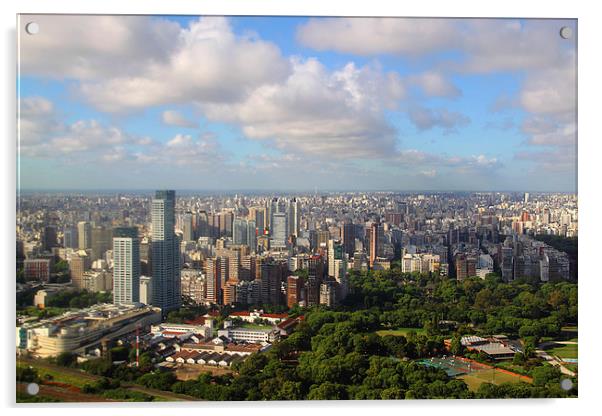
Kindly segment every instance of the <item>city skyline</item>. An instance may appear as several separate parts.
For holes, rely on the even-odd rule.
[[[134,387],[83,387],[76,397],[73,388],[58,400],[92,400],[110,396],[119,399],[150,400],[177,392],[182,400],[294,400],[532,397],[572,397],[578,391],[558,386],[561,379],[577,380],[577,272],[578,200],[577,195],[530,193],[339,193],[277,196],[259,195],[181,195],[172,190],[156,190],[154,196],[117,193],[110,195],[23,195],[17,215],[17,364],[18,402],[30,399],[21,393],[27,381],[43,370],[48,358],[60,365],[69,356],[78,375],[89,374],[100,364],[111,370],[110,379],[130,381]],[[374,387],[372,373],[388,377],[396,390]],[[295,389],[263,388],[266,379],[272,385],[295,382]],[[574,337],[570,349],[553,347],[568,337]],[[405,380],[422,373],[415,391]],[[203,385],[227,386],[219,396]],[[70,386],[66,381],[59,390],[42,394],[52,398]],[[288,370],[277,376],[267,370],[276,366]],[[491,374],[492,365],[513,365]],[[182,371],[196,376],[183,383]],[[146,383],[164,376],[166,383]],[[45,387],[58,379],[39,381]],[[539,336],[556,337],[552,343]],[[348,371],[339,363],[355,366]],[[335,382],[338,390],[327,390]]]
[[[42,30],[36,36],[20,32],[19,107],[19,189],[108,189],[119,185],[123,190],[147,187],[149,177],[153,177],[153,188],[267,191],[271,190],[394,191],[485,191],[576,192],[576,24],[575,20],[353,18],[142,16],[21,16],[36,21]],[[559,28],[569,26],[575,35],[571,40],[559,37]],[[95,33],[102,33],[114,42],[101,41]],[[84,32],[89,27],[101,27],[101,31]],[[410,36],[420,32],[419,42]]]

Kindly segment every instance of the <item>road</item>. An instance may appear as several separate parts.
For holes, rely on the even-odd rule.
[[[545,360],[554,366],[559,368],[561,373],[566,375],[570,377],[575,377],[577,374],[573,371],[570,370],[563,365],[560,358],[549,354],[541,349],[536,349],[535,353],[539,357]],[[545,343],[539,345],[539,348],[544,348],[551,344]],[[555,342],[555,344],[561,344],[564,342]],[[570,343],[572,342],[566,341],[564,343]]]

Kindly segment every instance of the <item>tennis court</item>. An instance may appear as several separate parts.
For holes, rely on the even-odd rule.
[[[445,357],[435,357],[418,361],[420,364],[431,367],[442,369],[451,377],[454,377],[465,374],[469,374],[477,371],[481,371],[489,368],[489,367],[478,363],[457,357]]]

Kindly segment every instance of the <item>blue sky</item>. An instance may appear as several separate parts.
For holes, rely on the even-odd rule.
[[[248,189],[285,190],[459,190],[576,191],[576,138],[575,99],[576,31],[574,20],[306,18],[301,17],[71,16],[23,16],[21,24],[36,20],[41,28],[37,35],[20,34],[19,103],[20,186],[24,189],[144,189],[163,188],[211,190]],[[563,40],[558,33],[562,26],[573,27],[574,37]]]

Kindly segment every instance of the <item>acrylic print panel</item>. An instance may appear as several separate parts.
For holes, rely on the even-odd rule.
[[[18,22],[18,178],[16,292],[16,402],[62,402],[240,400],[288,400],[576,397],[578,373],[577,296],[576,20],[504,19],[56,15],[20,15]]]

